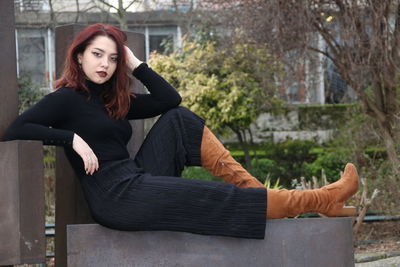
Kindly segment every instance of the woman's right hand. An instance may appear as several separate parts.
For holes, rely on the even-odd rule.
[[[126,60],[128,68],[132,71],[139,66],[142,62],[134,55],[132,51],[129,47],[125,46],[126,56],[127,54],[127,60]]]
[[[84,163],[84,166],[86,174],[90,174],[91,175],[96,171],[98,170],[99,166],[98,159],[91,148],[90,147],[79,135],[75,134],[74,135],[72,147],[76,152],[82,159]]]

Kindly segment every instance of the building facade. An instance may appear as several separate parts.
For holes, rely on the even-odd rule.
[[[17,55],[18,62],[17,67],[18,77],[29,77],[37,87],[50,89],[55,79],[55,56],[54,45],[55,41],[54,30],[56,26],[74,23],[86,25],[101,22],[119,26],[119,22],[115,18],[115,13],[106,12],[107,8],[98,4],[97,0],[15,0]],[[128,30],[145,34],[145,61],[149,58],[151,52],[155,50],[162,53],[166,52],[163,44],[168,43],[170,48],[177,49],[181,46],[182,37],[186,32],[187,27],[184,20],[190,20],[192,24],[201,23],[195,13],[188,12],[196,6],[196,1],[144,0],[126,0],[122,3],[126,6],[133,1],[125,16]],[[286,75],[281,81],[277,81],[281,95],[288,104],[319,104],[345,102],[355,100],[355,94],[340,77],[332,63],[322,55],[316,55],[308,57],[302,57],[294,53],[288,53],[288,60],[296,60],[295,69],[286,69]],[[320,49],[324,51],[324,43],[321,37],[316,36],[315,41]],[[117,1],[108,1],[115,5]],[[107,10],[113,10],[109,6]],[[138,12],[130,12],[134,9]]]
[[[119,23],[112,14],[99,7],[95,0],[51,0],[15,0],[16,29],[17,51],[17,69],[18,77],[29,77],[35,85],[41,88],[50,88],[55,78],[55,53],[54,49],[55,45],[55,27],[57,26],[75,23],[86,25],[101,22],[119,26]],[[145,61],[149,58],[151,51],[165,52],[165,43],[169,43],[173,50],[181,46],[182,30],[180,24],[181,21],[177,15],[177,12],[172,9],[170,1],[159,1],[157,5],[151,3],[154,1],[136,1],[135,5],[132,5],[128,10],[137,9],[141,12],[127,12],[126,17],[129,31],[141,33],[145,35]]]

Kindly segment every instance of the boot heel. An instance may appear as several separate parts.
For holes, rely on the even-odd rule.
[[[344,206],[340,211],[338,215],[336,216],[343,217],[351,217],[356,215],[357,211],[356,207],[352,206]]]
[[[356,207],[352,206],[345,206],[338,209],[332,210],[329,213],[323,214],[329,217],[350,217],[355,216],[357,212]]]

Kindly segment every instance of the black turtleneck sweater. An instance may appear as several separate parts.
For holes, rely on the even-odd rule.
[[[47,95],[40,101],[17,118],[6,131],[5,140],[42,140],[45,145],[59,145],[64,146],[67,155],[73,167],[79,176],[84,175],[84,167],[82,159],[72,148],[73,137],[75,133],[88,143],[98,158],[100,165],[104,162],[128,158],[129,154],[126,146],[132,134],[131,126],[127,120],[142,119],[157,116],[179,105],[181,101],[181,97],[173,87],[143,62],[133,71],[133,75],[145,85],[151,94],[136,94],[132,97],[129,112],[124,119],[118,120],[113,118],[106,112],[101,94],[108,87],[88,81],[87,85],[90,90],[90,95],[78,92],[73,88],[63,87]]]

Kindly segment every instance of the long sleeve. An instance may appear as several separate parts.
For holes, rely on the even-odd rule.
[[[45,96],[45,97],[32,107],[19,116],[17,118],[10,126],[5,133],[5,140],[41,140],[46,145],[59,145],[64,146],[73,144],[72,143],[74,132],[67,130],[57,128],[61,122],[65,121],[69,115],[69,111],[72,108],[68,106],[70,95],[67,88],[62,88],[58,90]]]
[[[129,119],[139,119],[153,117],[161,114],[179,105],[181,101],[181,97],[174,87],[149,67],[146,63],[142,63],[133,71],[133,75],[143,83],[145,87],[149,90],[150,94],[136,94],[131,100],[131,106],[126,118]]]

